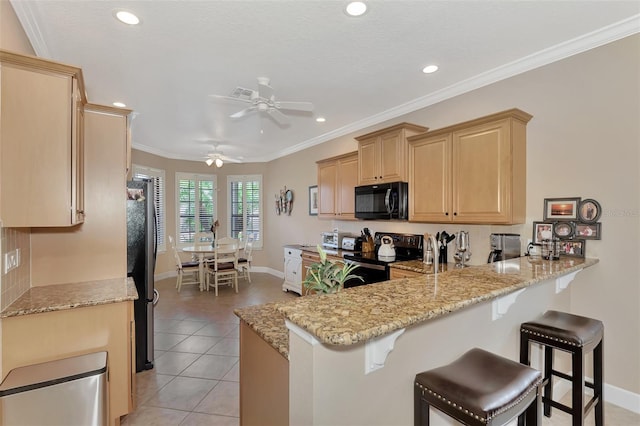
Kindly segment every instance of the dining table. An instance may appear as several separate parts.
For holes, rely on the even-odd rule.
[[[199,264],[199,286],[201,292],[206,288],[205,271],[205,258],[208,253],[210,255],[215,253],[215,248],[210,244],[203,244],[199,245],[182,247],[182,251],[184,252],[193,254],[197,255],[198,260]]]

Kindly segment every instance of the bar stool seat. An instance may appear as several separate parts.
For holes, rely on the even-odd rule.
[[[583,425],[585,417],[595,405],[595,426],[603,426],[603,347],[604,327],[601,321],[590,318],[557,311],[550,310],[535,320],[521,324],[520,341],[520,363],[530,366],[530,343],[535,342],[544,345],[544,378],[545,382],[542,400],[545,416],[551,417],[551,406],[572,415],[572,425]],[[553,375],[569,381],[572,385],[572,403],[570,407],[553,400]],[[572,370],[571,375],[563,373],[553,369],[553,349],[558,349],[571,354]],[[584,368],[585,356],[593,350],[593,382],[586,382]],[[585,406],[584,397],[585,386],[594,389],[594,395]]]
[[[417,374],[415,379],[414,394],[414,425],[429,425],[429,407],[434,407],[462,423],[469,425],[504,425],[518,416],[529,424],[539,424],[540,392],[542,376],[539,371],[516,362],[477,348],[473,348],[458,359],[447,365]]]

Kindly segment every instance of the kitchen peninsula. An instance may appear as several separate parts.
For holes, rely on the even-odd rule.
[[[236,314],[241,318],[240,366],[241,424],[250,424],[253,419],[261,418],[263,424],[287,423],[292,424],[372,425],[411,424],[413,417],[412,385],[415,374],[450,361],[471,347],[479,347],[517,360],[519,324],[549,309],[570,310],[570,284],[579,272],[598,263],[597,259],[563,258],[559,261],[531,264],[526,257],[412,278],[404,278],[344,290],[338,294],[306,296],[292,301],[237,309]],[[270,394],[269,410],[258,401],[257,395]],[[257,355],[268,362],[261,364],[254,361]]]

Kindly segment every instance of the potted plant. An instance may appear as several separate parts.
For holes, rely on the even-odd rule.
[[[303,284],[307,292],[314,291],[318,293],[335,293],[341,291],[344,286],[344,282],[349,279],[355,278],[364,281],[363,278],[351,273],[359,266],[352,264],[346,263],[334,262],[328,259],[325,251],[318,245],[317,249],[320,255],[320,261],[311,265]]]

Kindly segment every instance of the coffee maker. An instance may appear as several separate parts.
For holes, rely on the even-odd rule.
[[[519,234],[501,233],[494,233],[490,235],[490,251],[488,259],[488,263],[495,262],[520,257],[521,243]]]

